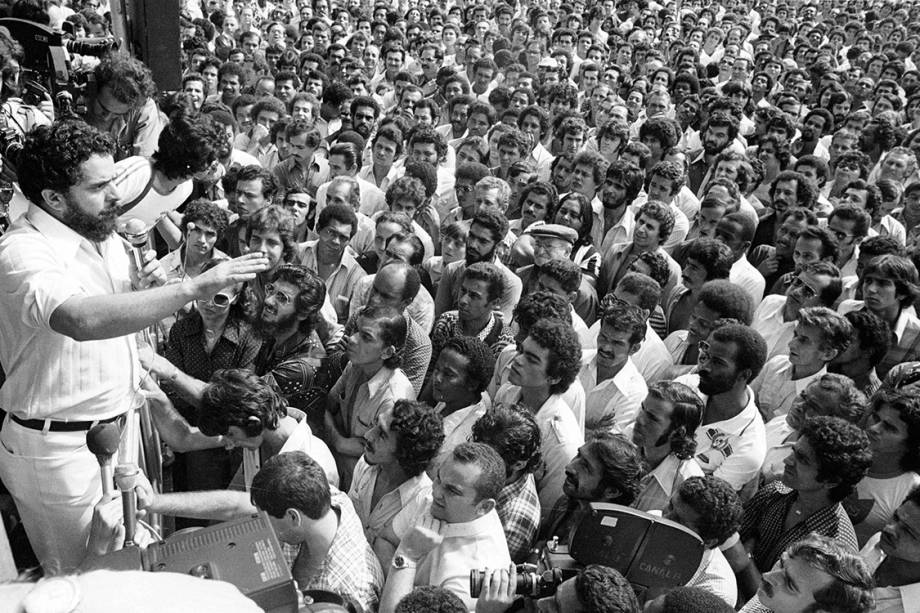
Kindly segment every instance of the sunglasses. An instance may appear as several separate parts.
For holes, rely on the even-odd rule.
[[[219,308],[225,308],[229,306],[233,299],[233,296],[225,293],[218,293],[211,297],[211,298],[208,302]]]

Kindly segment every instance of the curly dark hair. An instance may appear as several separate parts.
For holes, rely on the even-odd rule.
[[[299,325],[299,332],[308,333],[314,330],[321,317],[320,311],[325,300],[326,290],[323,280],[315,273],[304,266],[292,264],[283,264],[270,276],[270,282],[284,281],[291,284],[298,288],[295,304],[298,315],[306,315]]]
[[[180,228],[184,235],[188,232],[188,224],[198,222],[212,227],[220,238],[223,235],[229,226],[229,215],[227,211],[210,201],[204,198],[199,198],[189,203],[186,207],[181,222]]]
[[[850,322],[853,329],[854,338],[858,338],[861,350],[869,352],[870,363],[876,367],[882,360],[890,348],[891,342],[890,326],[887,322],[868,310],[863,309],[849,312],[843,316]]]
[[[433,586],[418,586],[400,600],[395,609],[394,613],[468,613],[468,608],[458,596],[445,588]]]
[[[734,613],[734,608],[726,603],[721,597],[705,589],[697,587],[682,586],[669,591],[666,595],[663,604],[662,613],[686,613],[690,612],[697,613],[701,612],[714,613]]]
[[[487,299],[491,302],[499,299],[505,291],[505,279],[503,274],[497,266],[491,263],[485,262],[477,262],[464,268],[461,274],[461,284],[466,279],[485,282],[487,290]]]
[[[509,226],[508,220],[503,214],[493,210],[487,209],[478,211],[472,220],[471,224],[475,223],[489,230],[492,235],[493,240],[497,243],[501,241],[507,235]]]
[[[664,287],[668,282],[670,275],[670,269],[667,257],[663,254],[657,251],[648,251],[639,254],[634,262],[630,267],[630,270],[637,270],[633,267],[637,261],[642,263],[649,267],[648,275],[656,281],[660,286]]]
[[[778,182],[796,181],[796,203],[794,206],[809,210],[813,209],[817,201],[819,193],[818,189],[802,174],[793,170],[782,170],[772,181],[769,188],[769,194],[772,201]],[[772,140],[769,142],[776,142]]]
[[[81,165],[94,155],[108,156],[114,154],[115,144],[110,136],[81,121],[59,121],[49,126],[37,126],[26,136],[20,158],[19,167],[29,171],[19,173],[18,180],[24,195],[31,201],[39,205],[44,205],[42,190],[49,189],[63,194],[83,179]]]
[[[571,321],[570,308],[569,303],[563,298],[547,290],[524,294],[513,311],[513,319],[520,329],[529,331],[538,321],[547,320],[553,320],[563,322]]]
[[[280,421],[287,413],[287,404],[284,398],[268,383],[248,369],[223,369],[215,371],[203,392],[199,409],[197,426],[207,436],[227,435],[230,426],[237,426],[248,436],[257,436],[265,429],[272,430],[276,429]]]
[[[537,119],[540,124],[541,135],[544,137],[550,128],[550,118],[548,113],[538,105],[534,104],[523,108],[518,117],[517,123],[519,129],[522,129],[523,124],[527,116],[532,115]]]
[[[828,493],[832,501],[837,502],[846,498],[860,480],[866,476],[872,460],[872,454],[868,438],[863,430],[857,426],[837,417],[818,416],[805,420],[801,430],[801,438],[806,439],[814,451],[818,468],[817,477],[818,481],[838,483]]]
[[[736,319],[747,325],[751,323],[753,311],[753,303],[749,293],[745,290],[726,279],[719,279],[711,281],[707,281],[699,291],[698,301],[702,303],[709,309],[717,313],[719,317]]]
[[[640,216],[644,215],[659,222],[659,244],[664,244],[670,235],[674,227],[675,221],[675,216],[668,205],[660,201],[652,200],[642,205],[636,213],[634,218],[638,221]]]
[[[733,343],[737,349],[735,363],[737,372],[749,370],[748,382],[753,381],[762,369],[766,361],[767,349],[766,342],[760,334],[745,324],[728,324],[716,328],[711,334],[712,339],[722,343]]]
[[[582,280],[582,272],[580,267],[571,260],[565,259],[560,259],[556,260],[550,260],[540,267],[538,274],[543,275],[558,282],[563,291],[570,293],[578,291]]]
[[[905,444],[906,450],[899,463],[902,470],[917,472],[920,468],[920,395],[915,391],[908,388],[904,390],[880,390],[872,398],[870,408],[873,416],[883,407],[892,408],[907,425],[907,440]]]
[[[680,139],[681,131],[675,121],[664,117],[650,117],[647,121],[643,123],[639,130],[639,140],[643,141],[647,136],[656,139],[665,150],[677,145]]]
[[[217,158],[224,139],[223,133],[209,117],[191,117],[180,111],[175,113],[160,134],[158,141],[158,149],[153,155],[153,167],[172,180],[183,178],[187,179],[208,169]]]
[[[707,275],[706,280],[728,279],[733,262],[733,255],[730,249],[721,241],[709,238],[698,238],[689,243],[686,252],[686,260],[692,259],[699,263],[706,271]]]
[[[582,351],[580,342],[570,322],[556,321],[538,321],[529,330],[529,336],[541,347],[549,350],[550,357],[546,375],[548,379],[559,379],[556,383],[551,384],[549,390],[551,394],[560,394],[567,391],[576,378],[581,366]]]
[[[475,422],[472,429],[472,441],[491,445],[506,463],[506,478],[511,476],[513,465],[519,462],[525,462],[523,473],[532,473],[542,464],[541,441],[540,431],[532,415],[528,410],[516,405],[497,405],[492,407]]]
[[[586,611],[602,611],[612,613],[633,613],[640,610],[636,596],[630,583],[616,570],[607,566],[595,565],[587,565],[577,576],[575,584],[576,595]]]
[[[410,152],[416,143],[421,144],[433,144],[439,160],[443,160],[447,153],[447,144],[441,134],[432,128],[426,127],[417,127],[412,132],[409,138],[408,147]]]
[[[440,413],[422,403],[403,399],[396,401],[392,411],[392,418],[389,426],[390,432],[396,435],[396,458],[400,466],[408,476],[414,477],[422,473],[437,455],[444,440],[443,423]]]
[[[739,529],[743,511],[740,499],[732,486],[722,479],[712,476],[690,477],[680,485],[677,491],[680,499],[696,511],[700,519],[695,527],[698,534],[709,547],[717,546]]]
[[[440,353],[449,350],[454,351],[468,360],[467,371],[467,379],[477,393],[485,391],[491,379],[494,370],[495,360],[493,352],[483,341],[476,337],[456,336],[445,341]]]
[[[150,70],[144,63],[125,52],[115,52],[106,56],[94,70],[95,79],[98,90],[108,86],[115,99],[124,104],[139,106],[155,95],[157,89]]]
[[[417,208],[421,208],[426,202],[426,193],[424,184],[417,178],[409,176],[403,176],[392,182],[386,190],[385,195],[385,200],[388,207],[392,209],[393,204],[397,202],[410,201],[414,203]]]

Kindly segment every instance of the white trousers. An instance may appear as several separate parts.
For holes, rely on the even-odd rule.
[[[86,446],[86,432],[46,432],[25,428],[7,417],[0,433],[0,477],[13,496],[30,542],[39,561],[47,572],[70,571],[77,567],[85,555],[94,506],[101,498],[102,492],[99,463]]]

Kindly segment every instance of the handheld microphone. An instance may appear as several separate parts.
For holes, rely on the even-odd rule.
[[[149,228],[144,221],[136,218],[131,218],[125,223],[124,230],[125,239],[131,244],[135,264],[138,271],[142,269],[144,265],[144,252],[148,244],[149,232]]]
[[[86,436],[87,448],[95,455],[100,466],[102,480],[103,494],[106,498],[113,492],[113,471],[112,458],[118,450],[120,439],[120,429],[114,422],[94,425],[88,432]]]
[[[134,539],[136,531],[136,524],[137,504],[135,488],[139,471],[138,465],[133,464],[119,464],[115,469],[115,480],[122,495],[122,499],[125,533],[125,547],[131,546],[135,545]]]

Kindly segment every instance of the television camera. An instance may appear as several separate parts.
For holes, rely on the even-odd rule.
[[[3,18],[0,23],[22,47],[23,55],[20,60],[21,74],[21,97],[24,104],[38,106],[47,96],[52,100],[58,117],[76,116],[86,109],[78,104],[92,93],[93,72],[73,71],[69,53],[84,55],[101,56],[119,47],[115,38],[85,39],[70,39],[64,32],[54,30],[44,25],[21,19]],[[6,165],[15,168],[22,145],[22,134],[11,123],[7,113],[0,114],[0,152]]]
[[[607,566],[617,570],[629,581],[641,603],[648,590],[656,591],[685,585],[698,570],[705,548],[699,536],[688,528],[675,522],[621,505],[605,503],[591,503],[588,511],[562,544],[556,536],[538,550],[537,562],[518,566],[516,593],[534,599],[552,596],[562,582],[577,575],[579,569],[592,564]],[[485,570],[473,569],[470,574],[470,594],[476,599],[481,592]]]

